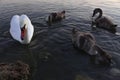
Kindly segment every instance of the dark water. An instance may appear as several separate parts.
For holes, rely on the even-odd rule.
[[[13,62],[17,60],[21,60],[30,65],[31,69],[31,80],[82,80],[79,78],[83,77],[84,79],[89,78],[93,79],[94,80],[120,80],[120,52],[119,54],[120,48],[120,36],[115,35],[108,32],[104,30],[98,29],[98,31],[92,31],[90,25],[91,24],[90,17],[92,14],[92,10],[97,7],[99,7],[103,9],[105,14],[106,14],[113,17],[113,19],[118,26],[117,31],[120,32],[119,25],[120,27],[120,1],[118,0],[83,0],[63,0],[65,1],[59,0],[0,0],[0,62]],[[82,55],[83,52],[79,52],[74,49],[71,43],[71,31],[73,27],[75,27],[79,30],[81,31],[90,32],[94,35],[96,39],[98,44],[101,46],[113,56],[114,65],[110,66],[111,67],[106,67],[94,65],[90,63],[88,55]],[[34,26],[35,30],[34,36],[31,43],[28,45],[22,45],[17,42],[11,38],[10,33],[9,35],[10,21],[11,17],[16,14],[27,14],[31,20]],[[48,26],[45,21],[45,17],[50,13],[56,11],[63,11],[61,10],[66,10],[66,19],[61,22],[53,24],[52,26]]]

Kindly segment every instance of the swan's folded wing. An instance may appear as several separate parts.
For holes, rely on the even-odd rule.
[[[32,24],[29,24],[28,32],[29,36],[29,41],[32,39],[34,31],[34,28]]]
[[[29,22],[28,27],[29,25],[28,29],[29,41],[32,39],[34,31],[34,27],[31,22],[29,18],[28,17]]]
[[[21,43],[20,34],[21,36],[20,24],[19,17],[20,16],[16,15],[12,17],[10,24],[10,33],[12,37],[16,40],[20,41]]]

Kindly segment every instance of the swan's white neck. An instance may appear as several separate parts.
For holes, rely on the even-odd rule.
[[[21,36],[22,36],[21,41],[22,44],[28,44],[30,42],[29,37],[30,37],[28,32],[29,28],[28,28],[30,23],[27,18],[26,16],[21,16],[20,19],[20,28],[23,29],[23,33],[22,34],[22,29],[21,32]],[[23,37],[22,35],[23,34]]]

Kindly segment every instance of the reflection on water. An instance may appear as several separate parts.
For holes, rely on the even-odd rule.
[[[16,60],[21,60],[27,63],[31,66],[31,80],[79,80],[83,77],[85,80],[92,80],[90,79],[99,80],[119,80],[120,76],[119,72],[120,72],[120,58],[119,52],[120,48],[120,36],[115,35],[101,29],[98,29],[98,31],[91,31],[90,23],[91,25],[90,17],[92,14],[93,9],[97,7],[101,7],[106,15],[112,16],[116,24],[120,25],[119,20],[120,22],[120,1],[118,0],[83,0],[66,0],[62,1],[58,0],[49,0],[51,1],[45,0],[10,0],[12,1],[6,0],[0,0],[0,62],[12,62]],[[79,30],[81,31],[90,32],[95,36],[97,43],[110,53],[113,57],[114,65],[110,67],[104,67],[90,64],[89,57],[88,55],[79,54],[84,52],[79,52],[74,49],[71,42],[71,31],[73,27],[75,27]],[[12,39],[9,33],[9,25],[11,17],[16,14],[27,14],[31,20],[35,28],[35,32],[32,41],[29,45],[22,45]],[[56,23],[51,26],[48,26],[45,21],[45,17],[51,12],[58,11],[63,11],[61,10],[66,10],[66,19],[60,22]],[[116,31],[120,32],[119,26]]]

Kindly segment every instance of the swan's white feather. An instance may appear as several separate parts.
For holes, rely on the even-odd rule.
[[[20,42],[22,42],[20,38],[21,32],[20,28],[20,24],[19,21],[20,23],[19,17],[20,19],[19,15],[16,15],[12,17],[10,24],[11,28],[10,26],[10,33],[13,38],[14,39]]]

